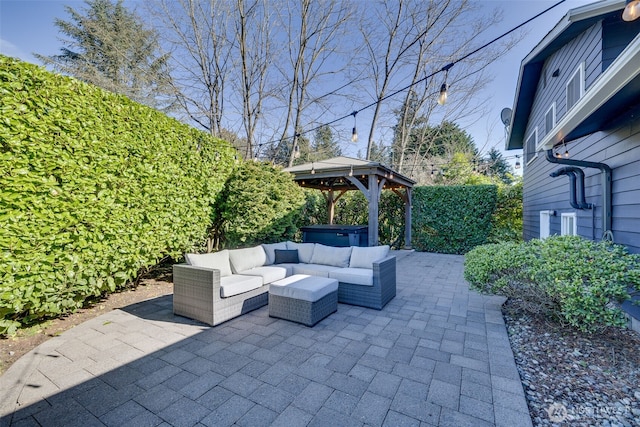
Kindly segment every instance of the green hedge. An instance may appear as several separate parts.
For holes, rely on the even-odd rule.
[[[282,172],[269,164],[249,161],[242,164],[229,179],[217,202],[213,221],[215,228],[214,233],[222,247],[234,248],[293,239],[297,231],[297,224],[305,203],[304,193],[301,187],[294,182],[291,174]]]
[[[235,151],[227,144],[127,99],[69,78],[52,74],[37,66],[0,55],[0,334],[12,332],[18,324],[71,311],[82,305],[85,299],[122,286],[137,275],[140,269],[152,265],[167,255],[175,257],[204,240],[211,218],[211,206],[233,168]]]
[[[624,247],[606,242],[594,242],[575,236],[553,236],[544,240],[535,239],[525,243],[505,243],[480,246],[465,255],[465,278],[473,288],[482,292],[503,295],[513,299],[525,311],[535,314],[540,314],[570,325],[582,331],[592,332],[607,326],[625,326],[626,319],[619,307],[611,302],[621,302],[629,299],[628,289],[640,289],[640,256],[628,254]]]
[[[412,226],[412,244],[419,251],[460,254],[466,253],[473,248],[486,242],[491,229],[492,216],[496,205],[497,191],[496,186],[490,185],[479,185],[477,186],[431,186],[417,187],[413,189]]]

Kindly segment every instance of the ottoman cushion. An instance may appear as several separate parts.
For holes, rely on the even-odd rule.
[[[332,292],[336,292],[338,288],[338,281],[333,279],[313,276],[297,274],[272,283],[271,282],[269,292],[272,296],[273,295],[313,302],[317,301]]]

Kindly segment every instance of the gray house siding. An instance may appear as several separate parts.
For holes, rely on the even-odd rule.
[[[604,20],[602,25],[603,29],[603,50],[602,71],[606,70],[637,34],[640,33],[640,20],[630,22],[626,22],[621,25],[622,21],[620,16],[617,15]]]
[[[614,129],[598,132],[568,143],[567,148],[572,158],[607,163],[613,170],[613,192],[612,196],[613,230],[615,242],[625,245],[633,252],[640,253],[640,118]],[[620,44],[630,37],[627,31],[614,30],[607,21],[592,26],[546,59],[536,92],[526,133],[526,138],[537,128],[539,141],[545,134],[545,113],[555,101],[556,122],[566,114],[566,83],[580,64],[584,63],[586,93],[598,77],[625,47]],[[592,210],[577,210],[571,207],[569,201],[569,179],[565,176],[550,178],[549,173],[563,166],[547,162],[545,152],[541,151],[524,166],[524,236],[526,240],[540,237],[540,211],[555,211],[555,215],[550,218],[550,234],[561,234],[561,213],[576,213],[578,234],[590,239],[594,233]],[[602,193],[600,171],[596,169],[583,168],[586,177],[585,190],[587,202],[595,205],[595,235],[598,240],[602,237]],[[551,77],[555,70],[559,70],[557,77]]]

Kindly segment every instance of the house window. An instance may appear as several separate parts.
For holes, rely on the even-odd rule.
[[[584,65],[585,64],[581,63],[576,70],[572,75],[567,83],[566,88],[566,97],[567,111],[569,111],[578,101],[583,95],[585,90],[584,85],[584,79],[585,81],[584,72]]]
[[[547,210],[545,211],[540,211],[540,239],[544,239],[550,236],[550,223],[551,217],[555,212],[551,210]]]
[[[561,216],[561,235],[577,235],[577,217],[575,212],[571,213],[563,213]]]
[[[537,126],[526,140],[525,143],[524,159],[527,164],[536,157],[536,146],[538,141]]]
[[[555,105],[555,101],[546,112],[545,115],[545,134],[549,134],[554,127],[555,127],[556,118]]]

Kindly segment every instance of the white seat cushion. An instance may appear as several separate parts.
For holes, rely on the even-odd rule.
[[[373,262],[383,259],[388,255],[390,248],[387,244],[383,246],[365,247],[353,247],[352,249],[349,267],[354,268],[366,268],[373,269]]]
[[[220,270],[221,277],[231,276],[232,273],[229,260],[229,250],[223,250],[215,253],[199,254],[185,254],[185,259],[188,264],[193,266],[210,268]]]
[[[339,282],[346,283],[361,285],[366,286],[373,286],[373,270],[366,268],[344,268],[340,269],[334,270],[329,273],[329,277],[338,280]]]
[[[269,293],[274,295],[307,301],[314,302],[329,294],[338,290],[338,283],[336,280],[322,277],[318,277],[306,275],[294,275],[270,284]]]
[[[241,271],[247,270],[265,265],[267,259],[266,254],[262,246],[257,246],[255,247],[241,249],[229,250],[229,258],[232,270],[235,274]]]
[[[239,274],[244,275],[255,276],[260,276],[263,280],[263,284],[268,284],[275,281],[285,278],[287,275],[287,268],[286,268],[279,265],[275,266],[269,266],[257,267],[252,269],[240,271]]]
[[[293,264],[292,270],[294,274],[303,274],[322,277],[329,278],[329,272],[337,269],[339,267],[323,265],[315,264]]]
[[[349,265],[352,248],[350,247],[332,247],[316,243],[313,252],[311,259],[311,264],[317,264],[334,266],[339,267],[348,267]]]
[[[299,263],[310,263],[313,253],[315,247],[315,243],[303,243],[287,242],[287,249],[294,249],[298,250]]]
[[[286,277],[293,275],[293,267],[298,265],[300,264],[294,263],[285,263],[281,264],[277,264],[277,267],[285,268],[287,272],[286,273]]]
[[[287,250],[287,242],[279,242],[281,243],[267,244],[261,244],[265,252],[267,260],[265,265],[270,265],[274,264],[275,260],[275,249]]]
[[[257,276],[247,276],[235,274],[221,278],[221,297],[225,298],[240,294],[251,290],[260,288],[262,285],[262,278]]]

